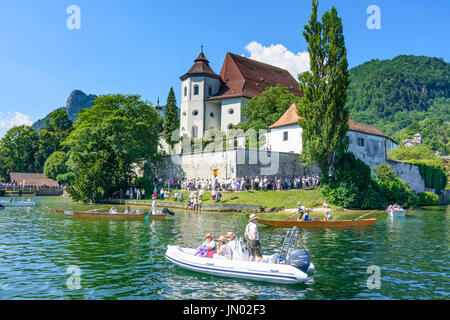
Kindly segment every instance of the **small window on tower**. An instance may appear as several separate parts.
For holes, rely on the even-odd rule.
[[[287,141],[288,139],[288,132],[286,131],[284,132],[283,133],[283,141]]]
[[[212,96],[212,87],[208,87],[208,96]]]
[[[184,96],[187,96],[187,87],[184,87]]]
[[[198,116],[199,113],[198,110],[194,110],[192,114],[194,115],[192,116]]]
[[[199,87],[200,86],[196,85],[194,87],[194,95],[198,95],[199,93]]]

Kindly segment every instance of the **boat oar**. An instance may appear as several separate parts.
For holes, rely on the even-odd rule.
[[[362,215],[352,220],[358,220],[365,216],[369,215],[370,214],[377,211],[378,210],[374,210],[370,212]]]

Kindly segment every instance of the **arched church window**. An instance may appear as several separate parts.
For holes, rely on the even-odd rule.
[[[194,95],[198,95],[199,93],[199,87],[200,86],[196,85],[194,87]]]
[[[184,96],[187,96],[187,87],[184,87]]]
[[[229,124],[227,127],[228,130],[231,130],[233,126],[232,124]]]
[[[211,96],[212,96],[212,87],[208,87],[208,95]]]
[[[233,114],[234,112],[234,111],[231,107],[228,111],[229,114]]]
[[[212,111],[210,114],[211,119],[212,118],[214,117],[214,113]]]
[[[198,110],[194,110],[192,114],[194,115],[192,116],[198,116],[199,113]]]
[[[186,112],[183,112],[183,116],[186,116]]]
[[[192,128],[192,138],[198,138],[198,128],[195,124]]]

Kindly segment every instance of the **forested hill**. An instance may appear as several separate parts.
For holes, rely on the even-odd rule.
[[[350,115],[353,120],[375,126],[395,138],[400,139],[402,134],[401,130],[411,125],[418,129],[417,123],[423,124],[423,119],[437,119],[443,131],[441,137],[444,144],[448,143],[447,139],[450,116],[450,64],[441,59],[422,56],[402,55],[390,60],[372,60],[349,70],[350,81],[347,104],[350,110]]]

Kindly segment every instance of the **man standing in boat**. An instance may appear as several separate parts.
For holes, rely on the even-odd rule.
[[[246,227],[244,235],[244,237],[247,241],[248,246],[249,250],[249,261],[252,262],[254,261],[254,255],[258,256],[256,262],[261,262],[262,258],[263,258],[260,247],[259,236],[258,229],[256,224],[257,220],[257,218],[255,214],[251,214],[249,218],[251,220],[250,221]]]

